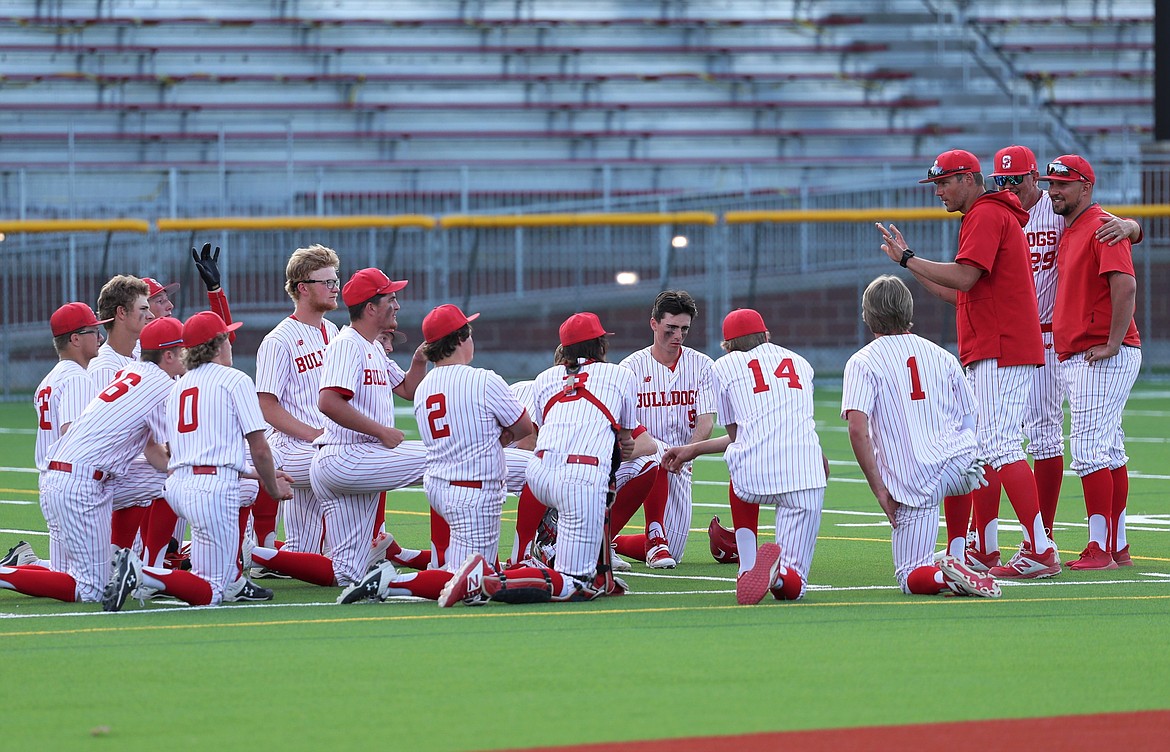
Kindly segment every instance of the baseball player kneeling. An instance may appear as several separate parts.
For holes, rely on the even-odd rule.
[[[636,386],[633,372],[621,366],[605,362],[608,335],[595,314],[586,312],[572,315],[559,328],[562,351],[558,363],[537,376],[533,384],[534,402],[540,410],[532,419],[539,427],[536,449],[528,467],[527,480],[536,496],[558,512],[558,533],[554,568],[525,566],[496,573],[478,552],[464,561],[438,598],[440,608],[462,601],[472,606],[488,599],[517,603],[580,600],[626,592],[626,585],[598,566],[602,546],[609,550],[604,523],[610,478],[623,456],[628,458],[634,446],[630,433],[635,426]],[[615,439],[621,449],[615,458]]]
[[[907,286],[897,277],[883,275],[872,281],[863,294],[862,317],[876,338],[848,360],[844,373],[842,416],[847,421],[852,449],[876,499],[891,523],[895,577],[905,594],[951,593],[998,598],[1001,589],[991,576],[974,571],[964,563],[966,511],[971,506],[970,492],[976,484],[986,484],[981,461],[977,459],[976,400],[956,358],[935,344],[911,333],[914,300]],[[948,515],[948,553],[936,565],[932,560],[937,535],[940,499],[949,505],[959,505],[963,513]]]
[[[470,367],[475,349],[470,322],[480,315],[466,316],[458,307],[449,304],[436,307],[423,319],[424,354],[436,366],[420,381],[414,395],[415,416],[426,448],[425,492],[432,509],[441,517],[450,533],[445,545],[448,563],[473,560],[495,566],[498,557],[501,515],[506,495],[506,465],[503,446],[532,433],[532,425],[525,409],[502,379],[492,371]],[[388,560],[373,570],[360,582],[346,589],[337,602],[346,603],[403,595],[439,599],[452,576],[450,569],[436,569],[399,575]]]
[[[272,591],[256,587],[242,577],[239,562],[240,522],[240,476],[248,475],[245,448],[249,449],[256,475],[272,498],[285,499],[292,497],[287,475],[278,475],[264,433],[266,429],[253,382],[246,374],[232,368],[232,348],[228,334],[241,326],[238,322],[229,326],[214,312],[207,311],[195,314],[182,325],[172,318],[158,319],[147,328],[168,327],[170,339],[159,347],[184,347],[183,360],[188,372],[176,381],[166,404],[167,439],[171,453],[166,493],[171,506],[192,525],[191,572],[143,566],[131,549],[121,549],[115,557],[113,578],[103,597],[103,608],[117,612],[130,594],[141,599],[154,592],[163,592],[195,605],[214,605],[226,600],[271,600]]]
[[[761,315],[753,309],[737,309],[723,319],[724,355],[713,365],[712,382],[720,421],[726,428],[727,436],[668,449],[662,464],[673,472],[698,455],[723,451],[730,473],[729,498],[739,554],[737,601],[742,605],[759,603],[770,590],[777,600],[797,600],[803,595],[815,547],[826,485],[827,465],[814,428],[813,405],[813,369],[802,356],[772,343]],[[776,542],[757,547],[759,505],[776,506]]]

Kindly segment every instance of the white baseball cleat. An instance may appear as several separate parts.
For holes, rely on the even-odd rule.
[[[666,539],[662,537],[654,537],[647,540],[645,560],[648,567],[655,569],[672,569],[677,566],[677,562],[669,550],[668,544]]]
[[[629,572],[633,569],[630,563],[617,554],[616,547],[611,545],[611,567],[614,572]]]

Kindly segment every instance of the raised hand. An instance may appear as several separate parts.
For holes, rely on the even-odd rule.
[[[220,253],[220,247],[215,247],[213,253],[211,243],[204,243],[201,253],[192,247],[191,251],[192,257],[199,273],[208,291],[212,292],[218,290],[221,285],[220,272],[218,266],[218,260]]]

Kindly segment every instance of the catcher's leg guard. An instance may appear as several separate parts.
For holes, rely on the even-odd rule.
[[[530,568],[528,572],[539,571],[541,576],[537,577],[528,575],[519,577],[509,577],[505,572],[484,577],[484,591],[490,595],[491,600],[516,604],[551,602],[553,595],[553,587],[552,580],[548,573],[542,570],[534,570]],[[493,585],[497,585],[493,592]]]

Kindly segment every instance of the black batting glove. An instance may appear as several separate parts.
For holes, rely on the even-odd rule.
[[[213,254],[211,243],[204,243],[201,253],[194,248],[191,249],[191,254],[200,275],[208,291],[213,292],[219,289],[221,285],[218,264],[218,260],[220,253],[220,247],[215,247]]]

